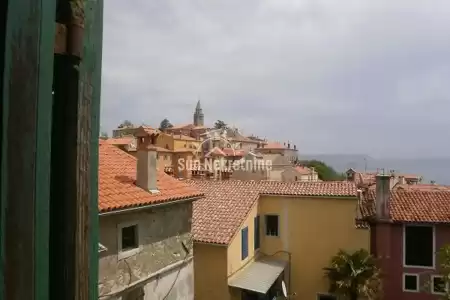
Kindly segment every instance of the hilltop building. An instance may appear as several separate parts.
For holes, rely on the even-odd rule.
[[[200,100],[198,100],[193,116],[193,123],[183,124],[179,125],[175,125],[172,127],[166,129],[165,132],[171,134],[188,136],[199,140],[201,135],[207,132],[210,129],[204,125],[204,115],[203,110],[201,106]]]

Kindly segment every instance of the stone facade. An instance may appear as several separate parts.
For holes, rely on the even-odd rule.
[[[121,213],[100,215],[100,243],[108,249],[100,254],[99,269],[99,297],[112,296],[108,299],[135,300],[166,299],[193,299],[193,280],[191,228],[192,208],[192,202],[185,202],[176,204],[169,204],[162,206],[134,211],[129,213]],[[124,256],[120,249],[119,233],[123,224],[137,224],[138,247],[132,255]],[[186,247],[189,253],[184,250],[183,243]]]

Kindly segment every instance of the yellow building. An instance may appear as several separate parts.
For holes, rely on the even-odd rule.
[[[355,211],[357,204],[356,189],[354,184],[349,182],[306,182],[236,181],[192,181],[188,181],[205,193],[205,198],[194,203],[193,225],[194,239],[194,276],[196,300],[210,299],[221,300],[272,299],[278,295],[282,295],[282,282],[284,281],[289,299],[333,299],[327,294],[328,286],[324,271],[333,255],[341,248],[350,251],[369,247],[369,231],[365,229],[355,227]]]
[[[174,148],[175,150],[180,149],[189,149],[196,150],[200,148],[201,146],[202,141],[200,139],[196,139],[189,136],[178,134],[173,134]]]
[[[195,153],[197,148],[196,144],[201,142],[188,137],[180,136],[175,136],[172,134],[167,134],[148,127],[142,126],[134,129],[134,134],[144,131],[152,131],[156,132],[154,144],[157,152],[157,165],[158,169],[163,170],[168,174],[172,175],[179,178],[191,178],[191,170],[184,169],[180,170],[178,168],[178,163],[180,160],[187,161],[195,159]],[[136,157],[137,151],[136,147],[137,143],[136,137],[132,136],[126,136],[128,137],[115,138],[111,138],[104,141],[105,143],[113,145],[130,154]],[[185,144],[181,144],[182,141]],[[185,146],[187,142],[187,147]]]

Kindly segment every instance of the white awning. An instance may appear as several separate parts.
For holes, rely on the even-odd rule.
[[[248,290],[263,294],[266,294],[267,292],[283,271],[287,265],[287,261],[277,260],[271,260],[266,259],[262,260],[253,262],[243,269],[239,271],[229,279],[228,285],[232,287]]]

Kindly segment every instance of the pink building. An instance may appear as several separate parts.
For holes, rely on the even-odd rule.
[[[371,253],[379,259],[383,274],[383,280],[384,300],[415,300],[440,299],[445,288],[442,278],[438,275],[439,265],[437,253],[441,247],[450,243],[450,187],[435,185],[418,185],[395,184],[391,175],[376,175],[376,186],[361,191],[357,221],[359,225],[370,226],[371,238]]]

